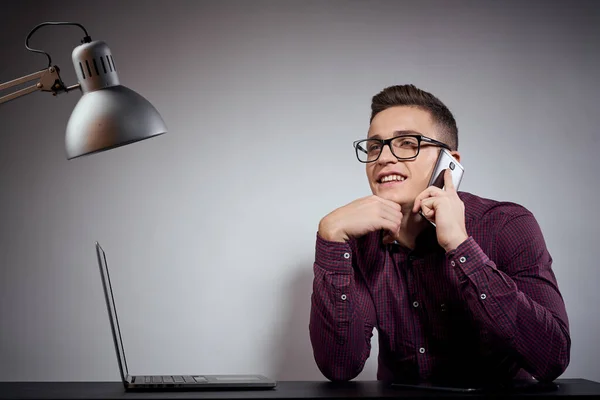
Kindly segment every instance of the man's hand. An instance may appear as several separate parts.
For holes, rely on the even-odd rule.
[[[371,195],[354,201],[333,211],[321,220],[319,226],[319,234],[323,239],[331,241],[342,242],[346,241],[350,238],[358,237],[377,230],[383,229],[387,230],[395,236],[399,231],[402,218],[401,208],[398,204],[374,195]]]
[[[436,224],[437,239],[439,244],[448,252],[455,249],[468,238],[465,225],[465,213],[464,204],[459,197],[452,181],[451,171],[447,168],[444,173],[444,181],[445,189],[443,190],[434,186],[430,186],[416,197],[412,211],[416,213],[421,209],[424,216],[429,220]]]

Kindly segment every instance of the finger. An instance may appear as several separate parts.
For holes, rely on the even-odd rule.
[[[364,214],[364,211],[358,211],[363,215],[368,215],[368,219],[372,222],[369,223],[375,224],[374,228],[381,229],[384,223],[389,229],[389,224],[395,224],[395,226],[399,226],[403,215],[399,204],[386,200],[377,196],[373,196],[373,203],[369,204],[367,209],[363,209],[368,212]]]
[[[444,195],[444,191],[441,189],[434,186],[431,186],[427,188],[416,197],[414,202],[412,211],[415,213],[420,209],[421,205],[420,205],[422,200],[426,198],[435,197],[441,196]]]
[[[394,223],[400,223],[402,219],[403,214],[399,211],[394,209],[386,208],[381,208],[379,214],[380,217],[390,221]]]
[[[423,199],[421,202],[421,209],[425,208],[430,209],[435,209],[436,205],[436,198],[432,197],[428,197],[430,198]]]
[[[379,225],[378,228],[386,229],[395,234],[399,230],[402,219],[402,214],[400,211],[385,207],[381,207],[378,211],[376,218],[376,224]]]
[[[378,229],[385,229],[391,232],[397,232],[401,223],[402,218],[401,214],[396,213],[392,211],[382,208],[378,210],[370,217],[368,224],[373,226],[373,228]]]
[[[369,209],[375,211],[387,210],[390,212],[399,214],[401,218],[401,206],[394,202],[377,196],[373,196],[373,200],[375,200],[375,202],[368,205]]]
[[[429,199],[425,199],[422,203],[421,210],[424,216],[428,219],[433,220],[436,212],[435,208],[436,200],[432,198],[427,198]]]
[[[402,213],[401,207],[398,203],[394,203],[392,204],[388,204],[382,205],[382,209],[384,209],[388,212],[401,219],[403,214]]]
[[[382,229],[390,233],[393,238],[396,234],[398,234],[400,228],[400,224],[399,223],[395,223],[388,220],[382,220],[381,222],[381,229]]]
[[[393,209],[401,210],[401,206],[397,203],[393,201],[386,199],[383,198],[378,196],[374,196],[379,202]]]
[[[436,213],[434,209],[425,208],[421,211],[421,215],[426,219],[432,222],[435,222],[435,215]]]
[[[433,197],[443,196],[445,193],[443,189],[434,186],[429,186],[422,192],[416,197],[422,199],[424,198]]]
[[[452,178],[452,172],[448,167],[445,171],[444,176],[445,191],[454,191],[455,189],[455,187]]]

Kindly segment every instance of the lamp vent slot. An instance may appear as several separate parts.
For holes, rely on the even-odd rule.
[[[110,71],[113,72],[113,66],[111,64],[109,56],[108,55],[106,56]]]
[[[79,64],[83,78],[84,79],[86,79],[86,76],[81,62],[79,62]]]
[[[91,77],[92,75],[91,70],[87,59],[86,61],[85,61],[88,73],[88,77],[89,76]]]
[[[94,66],[95,72],[98,76],[100,75],[97,64],[95,57],[93,60],[93,64]]]
[[[115,72],[116,70],[116,68],[113,57],[112,56],[111,54],[110,57],[110,58],[112,66],[114,70]]]
[[[101,56],[100,58],[105,75],[107,72],[106,66],[104,60],[103,56],[102,58]]]

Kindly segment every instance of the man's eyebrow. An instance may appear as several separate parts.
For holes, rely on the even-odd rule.
[[[415,131],[409,130],[397,130],[399,131],[394,131],[393,135],[394,137],[398,136],[407,135],[421,135],[421,133]],[[369,137],[371,139],[381,139],[381,135],[377,134],[374,135]]]

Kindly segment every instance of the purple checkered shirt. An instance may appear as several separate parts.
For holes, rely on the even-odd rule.
[[[458,192],[465,205],[466,228],[470,237],[453,251],[446,253],[437,243],[434,226],[427,228],[417,239],[415,249],[411,251],[396,244],[384,244],[381,230],[344,243],[326,241],[317,234],[309,331],[316,363],[328,380],[351,380],[361,372],[371,351],[370,343],[374,327],[378,331],[379,349],[377,380],[411,382],[460,382],[465,380],[483,382],[529,377],[541,380],[553,380],[563,373],[569,363],[571,342],[565,306],[551,267],[552,260],[537,222],[528,210],[517,204],[486,199],[464,192]]]

